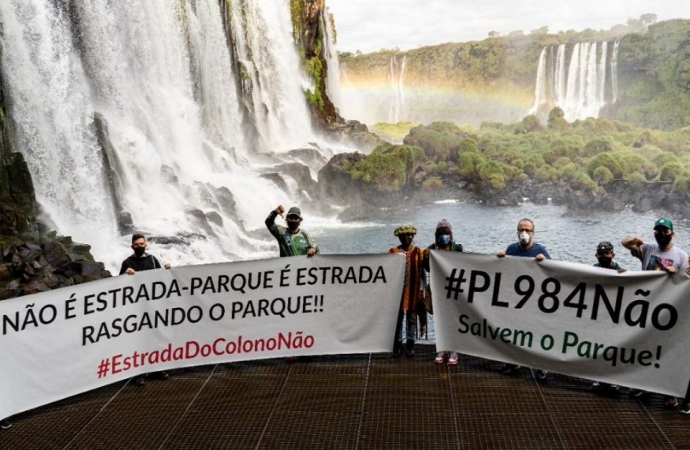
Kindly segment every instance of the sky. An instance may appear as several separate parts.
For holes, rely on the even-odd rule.
[[[449,42],[460,42],[485,39],[490,31],[497,31],[504,35],[520,29],[527,34],[532,30],[547,26],[550,33],[572,29],[579,31],[589,28],[597,30],[608,29],[617,24],[625,24],[629,18],[638,18],[643,14],[651,13],[657,15],[659,21],[677,18],[690,19],[690,0],[475,0],[326,0],[326,6],[334,16],[338,38],[337,50],[354,52],[358,50],[366,53],[385,48],[398,48],[402,50]]]

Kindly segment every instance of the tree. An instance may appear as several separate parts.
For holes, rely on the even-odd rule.
[[[500,37],[500,32],[492,30],[493,31],[489,31],[488,36],[490,38],[496,38]]]
[[[548,26],[544,26],[539,28],[531,30],[531,34],[534,35],[547,35],[549,31],[548,28]]]
[[[642,14],[639,19],[641,22],[647,26],[651,25],[657,22],[657,15],[652,13],[648,13],[646,14]]]

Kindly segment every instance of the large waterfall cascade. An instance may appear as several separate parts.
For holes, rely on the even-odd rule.
[[[332,16],[329,16],[325,8],[322,15],[323,28],[326,32],[326,37],[324,40],[324,49],[326,57],[327,67],[326,86],[328,97],[339,111],[343,103],[341,91],[341,73],[338,53],[335,47],[335,32],[332,21]]]
[[[172,245],[156,246],[155,252],[174,265],[275,256],[274,244],[262,230],[265,215],[280,202],[287,205],[299,202],[301,192],[295,180],[283,173],[284,188],[260,176],[283,163],[293,161],[287,150],[309,147],[315,141],[326,158],[334,152],[313,132],[304,93],[310,82],[301,69],[293,41],[289,5],[281,0],[233,0],[230,27],[233,36],[227,36],[220,4],[215,0],[116,2],[109,0],[75,0],[69,3],[40,0],[3,0],[0,4],[2,66],[21,153],[27,158],[41,209],[61,234],[70,234],[78,241],[91,244],[94,256],[113,271],[130,252],[128,236],[119,236],[115,204],[131,214],[135,227],[152,235],[172,237]],[[113,151],[106,162],[97,140],[94,122],[96,113],[105,119]],[[105,166],[117,168],[116,190],[109,187]],[[235,42],[236,55],[230,50],[229,41]]]
[[[592,117],[598,117],[601,107],[616,102],[618,89],[617,78],[617,69],[618,41],[614,41],[611,49],[611,43],[606,41],[587,43],[577,43],[569,48],[564,44],[546,47],[540,53],[535,88],[535,101],[528,114],[546,113],[556,105],[564,111],[565,119],[570,121]]]
[[[402,120],[409,120],[406,88],[404,82],[405,71],[407,60],[406,55],[391,55],[388,59],[385,68],[385,73],[373,83],[369,81],[358,78],[355,70],[355,74],[352,78],[346,62],[340,62],[339,68],[340,88],[340,102],[336,103],[342,116],[346,118],[355,118],[360,121],[372,125],[379,122],[397,123]],[[415,102],[409,102],[410,106]]]
[[[400,61],[395,55],[390,58],[389,65],[389,77],[391,89],[391,97],[388,121],[390,123],[396,123],[400,121],[405,99],[404,94],[404,81],[403,83],[406,60],[406,55],[404,55]]]

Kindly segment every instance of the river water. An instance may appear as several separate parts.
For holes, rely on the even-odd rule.
[[[623,236],[636,235],[643,237],[648,242],[653,242],[653,223],[659,216],[653,213],[636,213],[629,209],[616,213],[597,212],[572,214],[565,207],[527,203],[513,207],[489,207],[479,204],[470,204],[447,200],[431,204],[406,208],[402,206],[391,209],[379,220],[366,223],[338,224],[305,217],[302,227],[312,233],[323,254],[381,253],[400,243],[393,233],[396,227],[404,222],[414,224],[418,230],[414,243],[426,247],[433,243],[435,226],[444,217],[452,223],[455,242],[463,244],[466,252],[481,253],[494,253],[517,241],[516,229],[518,221],[526,216],[535,222],[535,242],[545,245],[553,259],[593,265],[596,261],[594,256],[598,242],[605,240],[613,243],[617,262],[627,270],[639,270],[641,263],[619,244]],[[686,251],[690,250],[690,227],[688,223],[674,222],[674,243]],[[434,340],[433,323],[431,319],[429,339]]]

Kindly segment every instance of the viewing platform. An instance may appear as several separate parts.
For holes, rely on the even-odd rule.
[[[434,347],[418,346],[414,357],[379,354],[316,357],[291,363],[278,359],[195,367],[172,371],[167,381],[150,376],[143,387],[123,381],[11,417],[12,428],[0,431],[0,449],[32,449],[434,449],[690,449],[690,416],[664,407],[664,396],[649,393],[634,399],[623,392],[593,393],[590,381],[550,373],[546,380],[537,382],[526,367],[517,375],[500,375],[498,362],[462,355],[457,366],[434,364]]]

